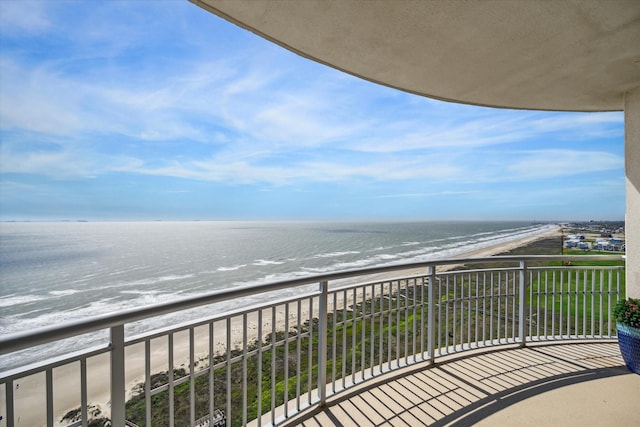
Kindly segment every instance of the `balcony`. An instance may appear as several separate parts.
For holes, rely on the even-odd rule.
[[[18,357],[22,352],[48,354],[50,346],[69,338],[73,352],[0,372],[0,408],[4,412],[0,426],[43,425],[87,426],[92,418],[109,417],[115,425],[185,425],[198,426],[213,425],[215,420],[228,425],[399,425],[463,423],[501,423],[496,417],[527,417],[528,421],[555,416],[553,409],[538,410],[542,406],[561,410],[560,415],[585,404],[595,417],[628,422],[624,409],[638,393],[640,378],[626,371],[617,348],[615,323],[610,315],[614,303],[624,295],[624,260],[620,255],[601,256],[515,256],[456,259],[343,272],[214,293],[189,299],[2,338],[0,353]],[[130,333],[132,324],[160,315],[204,307],[225,300],[263,294],[264,304],[226,313],[211,313],[195,320],[138,335]],[[83,334],[97,334],[106,329],[110,332],[103,345],[88,349],[76,349],[72,341]],[[276,291],[297,288],[296,296],[281,300]]]

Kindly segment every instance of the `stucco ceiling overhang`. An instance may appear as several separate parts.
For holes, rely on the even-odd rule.
[[[509,108],[578,111],[610,111],[623,109],[624,93],[640,86],[640,0],[335,0],[190,0],[205,9],[307,58],[374,82],[432,98],[471,104]]]

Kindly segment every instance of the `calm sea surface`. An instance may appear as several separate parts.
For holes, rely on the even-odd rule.
[[[292,223],[275,222],[72,222],[66,223],[0,223],[0,335],[11,334],[103,314],[171,301],[220,289],[254,285],[332,271],[454,257],[463,252],[540,233],[554,226],[512,222],[335,223],[303,222]],[[132,326],[131,332],[138,332],[177,320],[170,316]],[[256,302],[248,300],[221,303],[220,310]],[[0,359],[3,366],[15,363],[5,358]],[[87,344],[97,337],[82,337]]]

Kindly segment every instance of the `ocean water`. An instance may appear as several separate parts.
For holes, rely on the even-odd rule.
[[[0,223],[0,335],[12,334],[138,307],[153,305],[223,289],[254,285],[333,271],[455,257],[464,252],[541,233],[556,226],[513,222],[328,223],[310,222],[110,222]],[[171,315],[131,326],[127,333],[136,333],[176,321]],[[215,310],[225,310],[257,302],[251,298],[223,303]],[[39,359],[40,355],[30,353],[19,356],[20,364]],[[0,362],[5,367],[17,364],[19,359],[4,356]],[[83,336],[82,341],[88,345],[102,336]]]

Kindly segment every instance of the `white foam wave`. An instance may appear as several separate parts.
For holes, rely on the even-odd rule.
[[[143,295],[156,295],[161,292],[158,290],[124,290],[119,292],[122,294],[126,294]]]
[[[57,296],[66,296],[75,294],[82,291],[78,290],[72,289],[66,289],[68,290],[50,291],[49,293],[50,295]]]
[[[338,252],[334,252],[319,254],[315,255],[316,258],[330,258],[353,254],[358,254],[361,252],[357,251],[336,251]]]
[[[151,285],[165,282],[172,281],[182,280],[194,277],[194,274],[185,274],[183,275],[169,275],[138,280],[126,283],[128,285],[132,286],[147,285]]]
[[[247,264],[239,264],[241,265],[237,265],[229,267],[221,267],[217,268],[217,271],[224,272],[229,271],[233,271],[238,270],[247,266]]]
[[[282,261],[277,261],[269,260],[259,259],[252,263],[252,265],[257,266],[277,265],[280,265],[285,263]]]
[[[15,296],[9,296],[0,298],[0,307],[4,308],[5,307],[9,307],[17,305],[27,304],[38,301],[46,299],[46,297],[42,296],[33,295]]]
[[[399,258],[397,254],[380,254],[375,256],[374,255],[373,259],[386,260],[395,259]]]

